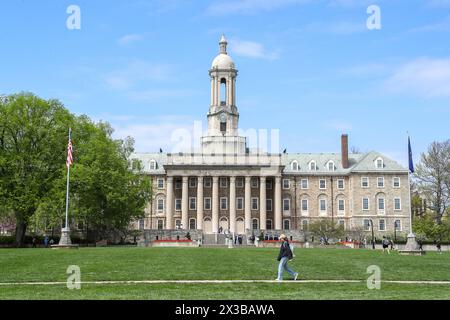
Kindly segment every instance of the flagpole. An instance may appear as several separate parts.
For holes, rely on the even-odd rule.
[[[65,225],[65,229],[68,230],[69,230],[68,219],[69,201],[69,196],[70,178],[70,165],[66,165],[68,169],[67,173],[67,177],[66,196],[66,212]],[[69,141],[71,141],[71,128],[69,128]]]

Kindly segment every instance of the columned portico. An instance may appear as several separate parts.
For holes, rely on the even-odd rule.
[[[167,177],[167,182],[166,211],[166,229],[173,229],[173,201],[174,203],[173,196],[173,179],[172,175]]]
[[[236,231],[236,177],[230,177],[230,192],[229,203],[230,213],[229,211],[230,217],[230,232],[235,233]]]
[[[219,178],[218,176],[214,176],[212,180],[213,180],[212,187],[212,230],[213,234],[218,232],[219,224]]]
[[[246,178],[245,176],[245,201],[244,199],[245,205],[245,230],[250,230],[251,228],[251,177],[247,176]]]
[[[203,224],[204,214],[203,209],[204,211],[203,200],[203,185],[204,181],[202,176],[197,177],[197,229],[202,230],[203,230]]]
[[[183,229],[187,229],[189,228],[188,221],[188,182],[189,178],[185,175],[182,179],[182,209],[181,207],[182,215],[182,221],[181,219],[182,227]]]
[[[262,230],[266,230],[266,222],[267,218],[266,209],[266,177],[260,177],[260,229]]]

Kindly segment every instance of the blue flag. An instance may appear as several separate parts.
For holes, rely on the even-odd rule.
[[[410,138],[408,135],[408,146],[409,162],[409,171],[412,173],[414,173],[414,167],[412,155],[411,143],[410,142]]]

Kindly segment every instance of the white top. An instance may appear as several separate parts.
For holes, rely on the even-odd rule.
[[[235,68],[235,65],[232,59],[229,55],[222,53],[221,53],[213,60],[212,64],[212,68],[225,69]]]

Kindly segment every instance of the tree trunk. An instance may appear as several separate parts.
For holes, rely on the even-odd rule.
[[[16,233],[15,231],[16,239],[16,246],[19,247],[23,247],[25,243],[25,236],[27,227],[27,223],[18,221],[16,224]]]

